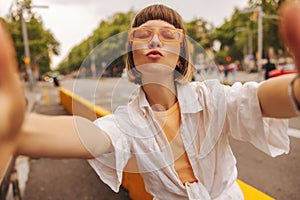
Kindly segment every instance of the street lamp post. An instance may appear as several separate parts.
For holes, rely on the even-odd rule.
[[[261,72],[262,68],[262,61],[263,45],[263,29],[262,25],[263,21],[263,14],[262,10],[260,6],[259,5],[256,9],[256,10],[258,13],[258,21],[257,19],[258,25],[258,38],[257,43],[258,41],[257,47],[258,45],[257,61],[258,67],[258,71]]]
[[[262,62],[263,42],[263,25],[262,27],[263,19],[263,15],[262,8],[259,6],[254,9],[249,9],[241,11],[241,13],[248,13],[255,12],[257,15],[256,14],[258,26],[257,37],[258,37],[257,42],[257,52],[256,56],[257,60],[257,68],[258,72],[261,72],[262,66]],[[250,47],[250,45],[249,46],[249,50],[251,49],[252,52],[252,42]],[[250,44],[250,40],[248,37],[249,41],[248,40],[249,44]],[[252,35],[251,36],[252,38]]]
[[[24,9],[33,8],[48,8],[48,6],[41,6],[24,4],[21,7],[21,14],[22,32],[24,47],[24,49],[25,55],[23,59],[25,65],[27,76],[28,74],[29,88],[31,92],[33,89],[34,84],[34,80],[32,71],[31,66],[30,52],[28,38],[28,33],[26,23],[23,14]]]
[[[275,19],[277,20],[279,19],[277,15],[265,15],[262,10],[260,6],[259,5],[256,9],[257,13],[258,11],[258,17],[257,21],[258,23],[258,58],[257,56],[258,63],[258,67],[259,73],[262,69],[262,63],[263,45],[263,18]]]
[[[28,78],[29,86],[30,91],[32,91],[33,87],[33,80],[32,71],[30,61],[30,53],[28,41],[28,35],[27,28],[25,20],[23,16],[23,11],[25,7],[26,6],[22,5],[21,10],[21,17],[22,29],[22,33],[24,46],[25,58],[24,56],[23,60],[25,64],[25,67]]]
[[[257,21],[258,25],[257,38],[258,36],[257,43],[257,64],[258,72],[261,72],[262,70],[262,63],[263,45],[263,18],[267,18],[274,19],[278,20],[280,18],[276,15],[265,15],[261,7],[262,6],[257,6],[255,9],[245,10],[240,13],[246,13],[253,12],[253,11],[257,13]]]

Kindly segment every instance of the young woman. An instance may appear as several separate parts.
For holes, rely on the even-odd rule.
[[[201,82],[190,82],[193,70],[189,62],[189,55],[185,33],[181,17],[177,12],[163,5],[152,5],[140,11],[134,19],[129,33],[127,67],[129,80],[141,85],[138,95],[126,106],[118,108],[113,114],[99,119],[92,123],[84,118],[67,116],[52,117],[33,114],[27,116],[18,141],[17,153],[32,156],[57,157],[72,157],[89,159],[90,164],[96,171],[102,180],[117,192],[122,182],[122,174],[130,158],[136,159],[138,169],[144,180],[147,191],[157,199],[199,199],[203,200],[216,199],[244,199],[241,191],[236,182],[237,175],[236,162],[228,141],[229,135],[239,140],[248,141],[272,157],[289,151],[289,139],[287,135],[287,121],[279,118],[287,118],[299,115],[300,89],[300,75],[288,75],[268,80],[262,83],[251,82],[244,84],[236,83],[232,87],[221,85],[218,81],[212,80]],[[296,66],[300,67],[300,27],[294,26],[300,23],[294,19],[296,15],[300,19],[300,7],[298,3],[291,3],[286,5],[282,11],[281,29],[283,38],[291,51],[296,57]]]

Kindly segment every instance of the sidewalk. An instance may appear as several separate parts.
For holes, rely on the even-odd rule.
[[[212,78],[213,79],[218,79],[222,82],[226,83],[231,84],[235,82],[240,82],[245,83],[243,82],[251,81],[260,82],[264,80],[264,72],[258,73],[259,72],[254,73],[250,73],[245,71],[237,71],[235,75],[234,74],[230,72],[226,78],[224,74],[224,73],[221,72],[219,73],[215,71],[201,71],[201,73],[195,73],[195,77],[196,81],[199,81]]]

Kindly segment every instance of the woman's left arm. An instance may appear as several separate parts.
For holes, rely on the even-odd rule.
[[[280,19],[279,28],[280,34],[282,38],[288,49],[294,57],[295,66],[298,70],[298,74],[291,74],[269,79],[260,86],[258,90],[258,96],[260,103],[263,115],[267,117],[286,118],[294,117],[300,114],[300,110],[298,106],[300,102],[300,3],[296,2],[288,2],[283,4],[280,13]]]

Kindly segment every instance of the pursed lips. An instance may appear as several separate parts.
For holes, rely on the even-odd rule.
[[[145,55],[149,58],[152,59],[156,59],[161,57],[164,55],[159,51],[157,50],[153,50],[149,52]]]

